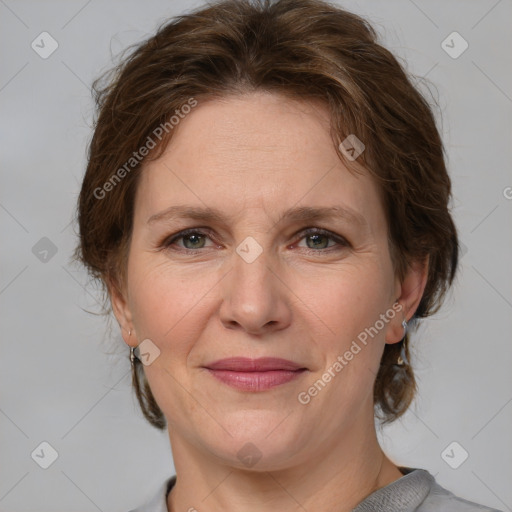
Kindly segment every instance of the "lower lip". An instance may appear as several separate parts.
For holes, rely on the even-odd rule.
[[[214,377],[228,385],[235,388],[247,391],[263,391],[291,381],[303,374],[305,370],[290,371],[286,370],[277,370],[257,372],[242,372],[226,370],[217,370],[207,369]]]

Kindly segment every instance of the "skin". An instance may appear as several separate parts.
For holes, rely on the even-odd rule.
[[[275,94],[258,92],[202,102],[179,123],[164,154],[144,167],[136,195],[133,234],[129,253],[127,279],[122,291],[111,290],[113,308],[127,344],[134,347],[149,337],[161,354],[144,370],[155,398],[167,419],[177,481],[167,500],[168,511],[255,511],[282,510],[349,511],[374,491],[404,476],[379,447],[374,424],[373,385],[385,344],[398,342],[403,336],[402,320],[413,317],[426,283],[427,263],[412,266],[402,281],[395,276],[388,246],[386,220],[378,189],[366,170],[361,176],[351,173],[338,157],[329,134],[329,116],[322,104],[288,99]],[[294,381],[261,392],[238,391],[215,379],[202,365],[230,356],[260,357],[273,356],[292,360],[309,369]],[[309,389],[365,329],[374,324],[398,300],[404,311],[395,315],[307,405],[299,403],[297,395]],[[366,221],[362,226],[348,220],[278,221],[284,210],[299,206],[352,208]],[[179,218],[147,224],[148,217],[176,205],[218,208],[228,217],[222,222]],[[263,251],[249,264],[235,250],[250,235]],[[236,455],[247,442],[262,456],[251,468]],[[165,239],[187,228],[203,228],[204,237],[180,238],[165,248]],[[327,236],[302,235],[304,228],[319,227],[349,241],[344,245]]]

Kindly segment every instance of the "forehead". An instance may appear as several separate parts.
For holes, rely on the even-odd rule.
[[[173,205],[185,205],[215,209],[233,216],[243,211],[255,213],[259,211],[278,214],[295,206],[342,206],[371,220],[383,216],[377,186],[366,170],[359,174],[351,173],[338,157],[331,138],[329,112],[320,102],[298,101],[279,95],[260,92],[201,102],[174,128],[171,140],[161,157],[144,165],[137,193],[136,216],[146,220]]]

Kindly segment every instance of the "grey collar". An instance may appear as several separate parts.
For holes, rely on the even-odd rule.
[[[353,512],[374,512],[377,510],[392,510],[395,512],[413,512],[418,508],[428,495],[434,482],[434,478],[427,470],[403,467],[398,467],[404,476],[382,488],[375,491],[367,497],[358,505],[353,510]]]
[[[418,508],[428,495],[435,480],[433,476],[426,470],[406,467],[398,467],[404,476],[382,488],[375,491],[367,497],[353,509],[353,512],[370,512],[381,511],[406,512],[413,512]],[[176,481],[176,474],[165,483],[165,499]]]

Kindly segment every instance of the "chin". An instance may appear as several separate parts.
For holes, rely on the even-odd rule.
[[[224,423],[225,427],[229,434],[221,428],[222,434],[217,436],[218,428],[215,433],[211,430],[206,432],[201,444],[207,450],[215,456],[223,460],[226,465],[250,471],[273,471],[285,469],[292,464],[292,458],[297,457],[297,452],[307,443],[301,436],[305,435],[306,439],[304,426],[295,428],[291,421],[287,425],[286,415],[280,415],[279,422],[273,421],[265,421],[260,412],[259,422],[245,423],[245,428],[241,425],[235,429],[232,424]]]

